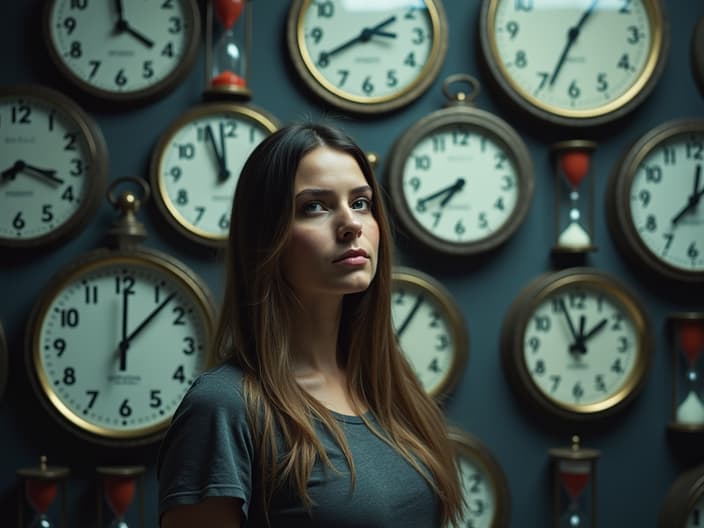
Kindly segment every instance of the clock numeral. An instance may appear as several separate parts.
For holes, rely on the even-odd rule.
[[[174,183],[178,182],[181,177],[182,173],[182,169],[178,166],[174,166],[169,170],[169,174],[173,179]]]
[[[541,71],[537,72],[536,73],[540,79],[540,81],[534,93],[534,95],[536,95],[544,88],[548,81],[551,75],[547,72]]]
[[[415,38],[411,39],[411,43],[414,44],[419,45],[425,42],[425,33],[423,29],[419,27],[414,27],[412,31],[415,36]]]
[[[115,277],[115,283],[116,287],[115,294],[121,294],[125,292],[129,294],[135,294],[134,289],[135,281],[134,277],[128,275],[124,275],[120,277]]]
[[[62,381],[65,385],[74,385],[76,381],[75,373],[75,369],[72,367],[66,367],[64,370]]]
[[[605,393],[607,392],[607,388],[602,374],[597,374],[595,377],[595,389],[601,392]]]
[[[22,216],[22,212],[21,211],[17,213],[13,219],[12,224],[13,227],[18,230],[22,230],[26,225],[26,222]]]
[[[612,325],[611,326],[611,330],[618,331],[622,329],[622,325],[624,318],[623,314],[619,313],[613,313],[612,317],[614,321]]]
[[[80,42],[78,41],[73,41],[71,44],[69,51],[69,54],[72,58],[77,59],[81,57],[82,57],[82,47]]]
[[[535,337],[531,337],[528,341],[528,345],[532,350],[533,353],[537,352],[540,347],[540,340],[539,338],[534,336]]]
[[[63,136],[66,143],[63,150],[69,151],[73,151],[77,150],[77,145],[76,145],[78,137],[78,133],[72,132],[68,132]]]
[[[478,228],[484,230],[489,228],[489,224],[485,212],[480,212],[478,215]]]
[[[646,166],[645,168],[646,178],[645,176],[646,182],[660,183],[662,179],[662,169],[657,165],[652,166]]]
[[[640,32],[637,26],[628,26],[627,29],[629,35],[625,42],[635,45],[640,41],[640,37],[643,36]]]
[[[73,328],[79,325],[79,321],[80,319],[78,310],[74,308],[68,309],[62,309],[59,311],[60,317],[60,327],[71,327]]]
[[[505,163],[507,162],[508,158],[506,154],[502,152],[497,152],[494,157],[495,161],[494,169],[500,170],[504,169]],[[504,190],[508,190],[513,186],[513,182],[510,176],[505,176],[501,179],[503,179],[506,186],[501,188]]]
[[[332,2],[328,0],[328,1],[321,2],[317,4],[318,9],[317,10],[317,16],[320,18],[332,18],[334,15],[334,6]]]
[[[496,201],[494,204],[494,208],[500,210],[500,211],[504,211],[505,209],[504,200],[503,202],[503,197],[500,196]]]
[[[74,202],[75,198],[73,190],[73,186],[69,185],[63,192],[61,195],[61,199],[68,202]]]
[[[623,372],[623,367],[620,359],[616,359],[612,365],[610,370],[618,374],[624,373]]]
[[[163,402],[160,396],[161,394],[161,390],[151,390],[150,393],[150,401],[149,406],[152,408],[158,408],[162,406]]]
[[[520,27],[518,23],[514,21],[509,21],[506,25],[506,30],[507,30],[509,34],[511,39],[515,38],[519,31]]]
[[[170,24],[168,28],[168,32],[172,34],[177,34],[183,31],[183,23],[182,19],[178,17],[173,16],[169,18]]]
[[[93,406],[99,394],[99,391],[95,390],[86,390],[86,395],[89,397],[89,401],[86,410],[90,410]]]
[[[192,159],[195,154],[195,146],[191,143],[186,143],[178,146],[178,155],[179,159]]]
[[[128,80],[126,76],[125,75],[124,69],[120,69],[117,73],[115,77],[114,81],[117,86],[121,86],[121,87],[127,84]]]
[[[88,2],[88,0],[71,0],[70,3],[70,9],[72,9],[85,10],[87,6]]]
[[[685,150],[686,148],[686,155],[687,159],[693,159],[700,160],[704,159],[704,143],[692,139],[686,143]]]
[[[572,393],[572,394],[575,400],[578,401],[584,396],[584,390],[580,382],[578,382],[573,386]]]
[[[687,252],[687,256],[692,260],[693,264],[695,263],[697,258],[699,255],[699,251],[696,247],[696,242],[692,242],[688,248]]]
[[[440,373],[441,371],[440,366],[439,368],[438,360],[437,358],[433,358],[431,362],[430,362],[428,366],[428,370],[435,373]]]
[[[525,11],[527,12],[532,10],[533,8],[533,0],[515,0],[515,10],[518,11]]]
[[[98,304],[98,289],[97,285],[86,285],[84,291],[85,297],[85,304]]]
[[[223,213],[218,222],[218,226],[223,230],[225,230],[229,229],[230,222],[229,215],[228,213]]]
[[[647,231],[653,232],[657,230],[657,221],[655,215],[651,214],[647,216],[646,221],[645,227]]]
[[[414,52],[410,52],[406,57],[403,62],[403,64],[412,68],[415,68],[417,63],[416,60]]]
[[[549,379],[552,383],[551,392],[554,393],[556,392],[561,382],[561,376],[557,375],[551,375]]]
[[[180,205],[187,205],[189,201],[188,198],[188,194],[186,190],[184,189],[180,189],[177,193],[176,202]]]
[[[393,87],[397,85],[398,83],[398,79],[396,75],[396,71],[394,70],[388,70],[387,73],[387,81],[386,86],[389,87]]]
[[[72,17],[68,17],[63,20],[63,25],[66,30],[68,36],[69,35],[75,30],[77,24],[75,18]]]
[[[143,62],[142,76],[144,79],[148,79],[154,76],[153,61],[149,60]]]
[[[619,337],[619,340],[620,344],[616,350],[620,353],[624,353],[628,351],[630,347],[630,343],[628,339],[627,338],[622,336],[623,337]]]
[[[177,368],[172,376],[172,379],[174,379],[184,384],[185,380],[184,368],[182,365]]]
[[[319,27],[315,27],[310,31],[309,35],[313,38],[315,44],[318,44],[321,40],[323,38],[324,34],[323,30]]]
[[[426,155],[423,155],[414,157],[416,170],[429,170],[431,166],[431,160],[430,156]]]
[[[568,94],[573,100],[578,98],[581,94],[581,90],[574,79],[570,84],[568,88]]]
[[[31,109],[28,105],[24,104],[20,104],[16,106],[13,105],[11,111],[11,123],[16,124],[31,124]]]
[[[101,65],[101,61],[97,60],[90,60],[89,63],[91,70],[89,74],[89,78],[94,78],[98,71]]]
[[[186,349],[184,347],[183,353],[186,355],[193,355],[195,352],[195,339],[192,337],[188,336],[183,338],[183,340],[187,345]]]
[[[455,233],[459,236],[462,236],[466,231],[466,227],[463,225],[461,217],[455,225],[454,229]]]
[[[651,197],[650,192],[646,189],[642,189],[638,194],[638,198],[639,198],[641,202],[641,206],[644,208],[648,206],[650,202]]]
[[[436,135],[431,138],[432,142],[432,147],[434,152],[443,152],[446,150],[446,146],[445,137]]]
[[[161,9],[174,9],[173,0],[164,0],[161,6]]]
[[[597,86],[596,90],[599,92],[604,92],[608,89],[609,85],[606,79],[606,74],[604,73],[599,73],[597,76]]]
[[[132,415],[133,410],[132,409],[129,404],[129,400],[125,398],[119,408],[119,413],[121,417],[126,418],[127,418]]]
[[[518,68],[522,68],[521,69],[525,68],[528,64],[527,56],[524,50],[518,50],[515,57],[513,64]]]
[[[468,510],[471,515],[475,517],[479,517],[483,515],[485,508],[484,502],[480,499],[476,499],[471,501],[468,506]]]
[[[173,308],[172,312],[176,314],[177,314],[176,317],[172,323],[173,325],[178,326],[184,326],[187,324],[184,320],[185,312],[184,308],[180,306],[177,306]]]
[[[481,490],[481,485],[483,480],[480,474],[476,473],[472,473],[468,479],[470,483],[469,487],[467,488],[470,493],[479,493]]]
[[[632,0],[623,0],[623,4],[619,11],[620,14],[627,14],[625,15],[631,14],[631,6]]]
[[[536,362],[533,372],[540,377],[541,375],[545,374],[546,370],[544,360],[540,359]]]
[[[668,146],[663,147],[664,163],[667,165],[672,165],[676,164],[676,151],[674,147]]]
[[[549,332],[551,325],[551,321],[549,316],[543,315],[538,315],[534,318],[536,331],[543,332]]]
[[[361,86],[363,92],[368,95],[372,94],[374,91],[374,86],[372,82],[371,81],[371,76],[367,76]]]
[[[197,206],[195,207],[196,213],[196,217],[194,221],[194,225],[198,225],[198,224],[204,215],[206,210],[206,207],[202,206]]]
[[[437,340],[438,342],[435,347],[436,350],[442,350],[447,349],[450,343],[450,340],[448,336],[444,334],[442,334],[437,336]]]
[[[58,338],[53,341],[53,347],[57,352],[57,357],[61,357],[65,351],[66,347],[66,341],[62,338]]]
[[[52,206],[51,204],[44,204],[42,207],[42,212],[41,221],[45,223],[49,223],[53,220],[54,216],[51,210]]]
[[[161,53],[162,56],[167,56],[165,57],[173,58],[174,57],[173,44],[170,42],[166,44]]]
[[[618,67],[627,71],[633,70],[630,64],[630,63],[628,54],[623,54],[620,58],[617,64]]]

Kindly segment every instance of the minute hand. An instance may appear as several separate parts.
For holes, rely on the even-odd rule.
[[[169,302],[175,295],[175,293],[172,293],[155,309],[143,320],[135,330],[120,343],[121,347],[128,344],[148,325]]]
[[[557,63],[549,82],[550,86],[554,84],[559,73],[566,59],[571,48],[576,41],[580,33],[581,29],[593,11],[598,1],[599,0],[593,0],[590,6],[582,15],[577,24],[568,30],[567,42]]]
[[[366,42],[374,35],[394,37],[397,35],[391,33],[379,32],[382,28],[392,23],[396,20],[396,16],[394,15],[385,20],[373,27],[369,28],[365,28],[356,36],[333,49],[327,52],[321,52],[321,59],[327,59],[331,56],[359,42]]]

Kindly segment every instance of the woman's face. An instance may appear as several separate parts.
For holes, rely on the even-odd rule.
[[[311,151],[301,159],[295,176],[294,189],[294,219],[282,256],[282,265],[284,277],[299,297],[303,299],[318,295],[341,295],[363,291],[369,286],[376,273],[379,238],[378,225],[372,211],[372,190],[355,159],[349,154],[322,145]]]

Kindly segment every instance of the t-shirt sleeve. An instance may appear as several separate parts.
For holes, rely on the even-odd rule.
[[[224,381],[222,375],[205,373],[197,379],[184,397],[175,414],[160,447],[157,465],[157,475],[159,483],[159,517],[173,506],[195,504],[208,497],[230,497],[243,499],[242,513],[247,516],[252,494],[254,451],[252,437],[246,413],[245,404],[235,376],[229,376]]]

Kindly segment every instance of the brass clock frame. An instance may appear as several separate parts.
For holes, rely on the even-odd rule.
[[[682,473],[673,483],[667,492],[662,506],[658,516],[658,528],[684,528],[690,516],[698,502],[704,498],[704,465],[700,465]]]
[[[620,118],[632,111],[643,102],[652,91],[663,72],[668,55],[669,45],[669,26],[661,0],[643,0],[644,7],[649,15],[652,38],[647,60],[634,82],[621,95],[606,103],[589,109],[575,110],[556,106],[542,101],[515,81],[500,57],[495,39],[496,28],[495,21],[498,3],[505,0],[482,0],[479,17],[479,38],[482,57],[494,81],[511,102],[531,116],[545,122],[555,125],[575,128],[600,126]]]
[[[691,42],[691,62],[694,78],[701,93],[704,97],[704,16],[702,16],[697,23],[694,30]]]
[[[487,482],[491,489],[495,500],[495,515],[488,528],[509,528],[511,512],[511,497],[507,478],[501,466],[486,446],[477,438],[471,434],[452,426],[448,430],[448,435],[456,450],[457,456],[467,458],[473,465],[477,466],[488,478]]]
[[[680,119],[666,122],[650,130],[630,146],[622,157],[615,165],[609,177],[605,194],[605,204],[607,225],[617,247],[628,260],[641,267],[667,279],[687,284],[704,284],[704,271],[690,271],[673,266],[661,259],[641,239],[638,228],[634,225],[631,211],[630,190],[641,163],[651,152],[663,143],[675,137],[691,133],[704,134],[704,119]]]
[[[94,424],[77,414],[64,403],[41,366],[42,343],[40,339],[43,323],[54,300],[66,288],[76,283],[84,276],[102,268],[113,268],[117,266],[134,266],[150,268],[161,274],[169,275],[174,281],[182,286],[184,291],[189,293],[201,312],[208,343],[212,340],[215,322],[215,310],[211,295],[205,283],[176,259],[166,254],[150,249],[131,248],[114,250],[98,249],[88,253],[61,270],[50,279],[32,310],[27,326],[25,363],[32,386],[44,409],[63,427],[77,436],[89,442],[108,447],[132,447],[154,443],[163,437],[172,415],[166,415],[159,422],[149,426],[126,431],[114,429]],[[207,350],[203,367],[207,366],[209,359]]]
[[[278,120],[274,116],[262,109],[250,104],[237,104],[225,102],[209,102],[192,107],[172,122],[160,138],[153,151],[150,164],[150,183],[157,208],[173,229],[190,240],[199,244],[212,247],[224,247],[227,240],[227,234],[219,236],[193,225],[189,220],[185,218],[179,209],[170,198],[163,179],[164,174],[163,165],[166,152],[170,147],[174,137],[182,130],[196,121],[222,115],[229,115],[240,121],[246,120],[254,123],[270,134],[276,131],[280,126]],[[232,178],[237,178],[240,174],[233,174]]]
[[[85,176],[85,192],[77,208],[70,218],[44,235],[28,238],[7,238],[0,236],[0,247],[21,248],[36,247],[55,244],[75,235],[90,219],[97,210],[106,186],[109,163],[107,145],[101,130],[95,120],[74,101],[56,90],[37,84],[20,84],[9,86],[0,86],[0,99],[6,100],[17,99],[25,99],[37,101],[41,105],[55,109],[59,113],[68,117],[76,126],[77,130],[86,141],[88,160]],[[41,145],[37,145],[37,149],[41,150]]]
[[[625,408],[641,390],[651,363],[654,338],[644,305],[624,284],[609,275],[592,268],[574,267],[555,272],[544,273],[528,283],[510,305],[501,330],[500,344],[503,366],[508,380],[518,397],[539,411],[558,419],[573,422],[583,422],[601,419]],[[524,361],[524,343],[526,330],[533,317],[536,308],[554,295],[576,287],[602,292],[623,308],[625,317],[632,323],[637,337],[634,365],[621,387],[603,400],[582,405],[567,403],[549,396],[534,382],[530,374],[530,368]]]
[[[470,105],[479,94],[479,84],[474,78],[461,74],[448,76],[443,87],[445,96],[451,101],[446,107],[428,114],[407,129],[393,144],[386,170],[390,198],[400,225],[416,240],[432,251],[451,256],[470,256],[489,251],[504,243],[522,224],[530,206],[535,186],[530,152],[517,132],[505,121],[493,114]],[[516,167],[518,195],[514,209],[501,228],[484,238],[475,241],[455,243],[438,238],[428,231],[416,220],[411,207],[404,198],[404,165],[418,143],[435,132],[454,126],[462,126],[492,138],[500,145]],[[452,96],[449,85],[457,81],[467,81],[472,87],[470,93],[460,92]]]
[[[41,28],[45,45],[52,61],[59,71],[61,75],[75,86],[89,95],[113,102],[147,102],[167,93],[174,89],[189,74],[195,63],[200,45],[201,19],[197,0],[178,0],[184,7],[184,12],[189,20],[187,28],[190,32],[183,54],[175,68],[167,76],[144,89],[125,92],[100,88],[87,81],[66,64],[64,57],[64,53],[59,50],[52,39],[52,29],[54,25],[52,15],[56,2],[61,0],[47,0],[43,11]]]
[[[306,32],[303,26],[304,18],[308,8],[313,4],[313,0],[293,0],[287,16],[287,47],[295,69],[307,87],[317,96],[331,105],[353,113],[368,114],[381,114],[406,106],[422,95],[432,84],[441,70],[448,48],[448,22],[441,0],[423,0],[427,8],[432,28],[433,42],[430,53],[424,66],[417,74],[413,82],[400,90],[386,96],[364,97],[352,94],[335,86],[322,75],[310,55],[305,44]]]
[[[442,401],[456,386],[462,376],[468,360],[469,350],[469,335],[462,313],[449,292],[441,283],[429,275],[419,270],[403,266],[394,266],[392,274],[392,291],[395,291],[397,285],[409,287],[422,292],[430,298],[435,305],[439,306],[451,332],[454,346],[453,355],[450,367],[444,378],[433,388],[427,393],[437,401]]]

